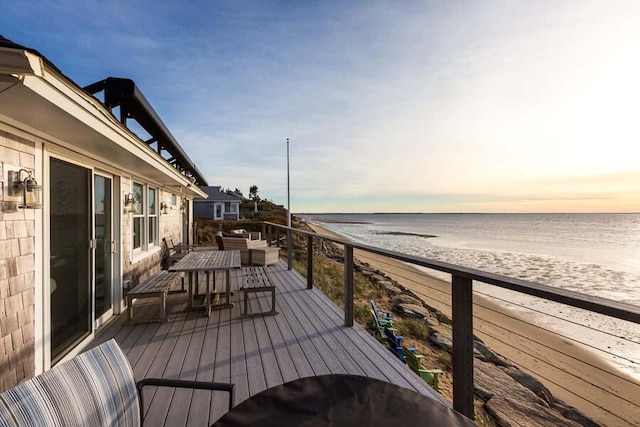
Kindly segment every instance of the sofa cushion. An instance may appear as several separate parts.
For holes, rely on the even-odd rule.
[[[0,426],[126,426],[140,426],[140,416],[136,388],[132,370],[128,361],[114,339],[107,342],[53,368],[11,389],[0,395]]]

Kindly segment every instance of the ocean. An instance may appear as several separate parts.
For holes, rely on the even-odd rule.
[[[640,214],[314,214],[301,216],[354,241],[404,253],[478,269],[556,287],[624,302],[640,306]],[[620,369],[640,379],[640,325],[562,306],[484,284],[474,284],[474,290],[497,298],[496,302],[507,306],[540,325],[551,328],[602,350],[600,355]],[[450,282],[450,275],[424,269],[428,274]],[[575,323],[568,323],[553,316],[572,319]]]

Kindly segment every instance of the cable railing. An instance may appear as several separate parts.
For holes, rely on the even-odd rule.
[[[517,347],[505,340],[492,334],[492,330],[502,330],[508,334],[512,334],[544,348],[552,354],[562,355],[590,368],[596,369],[600,372],[614,377],[618,380],[634,386],[640,391],[640,384],[625,377],[611,369],[603,368],[558,349],[536,341],[516,331],[510,329],[503,324],[499,324],[483,317],[474,310],[474,319],[478,324],[474,329],[476,335],[481,335],[483,339],[490,338],[508,348],[513,352],[519,352],[534,358],[536,356]],[[586,341],[574,338],[550,328],[546,328],[504,311],[500,311],[476,301],[473,308],[481,308],[547,333],[555,335],[565,340],[587,347],[592,350],[623,360],[632,364],[638,363],[624,356],[593,345]],[[530,366],[508,358],[509,362],[534,376],[539,377],[579,399],[606,413],[619,425],[636,425],[635,421],[627,420],[614,412],[612,408],[608,408],[596,402],[578,388],[571,390],[537,372],[535,366]],[[621,394],[610,390],[597,383],[587,381],[578,375],[556,364],[553,358],[541,359],[537,357],[537,361],[542,362],[573,378],[578,383],[582,382],[612,397],[633,407],[634,411],[640,412],[640,405]],[[495,299],[507,304],[551,317],[559,321],[568,323],[633,344],[638,344],[637,342],[590,326],[581,324],[570,319],[561,317],[479,291],[474,290],[475,294],[481,295],[489,299]],[[402,276],[429,290],[445,294],[447,292],[432,286],[427,286],[406,276]],[[428,297],[442,304],[447,304],[447,302],[430,295],[412,290],[418,297]],[[486,330],[486,324],[491,325],[493,329]],[[368,259],[361,255],[359,259]],[[394,276],[398,276],[398,272],[394,272]],[[380,265],[383,262],[377,260]],[[405,271],[410,271],[408,267]]]
[[[499,324],[485,318],[478,314],[478,310],[474,310],[474,318],[479,324],[474,329],[477,335],[482,335],[483,339],[489,338],[507,347],[513,352],[520,352],[532,358],[536,356],[491,333],[492,330],[502,330],[508,334],[512,334],[544,348],[552,354],[562,355],[578,363],[597,370],[635,387],[640,391],[640,384],[610,369],[600,367],[558,349],[536,341],[516,331],[510,329],[503,324]],[[428,285],[429,280],[418,281],[412,278],[409,273],[417,274],[418,270],[407,267],[398,272],[398,266],[387,262],[364,255],[358,253],[358,260],[366,262],[375,262],[382,272],[406,283],[410,282],[421,287],[425,291],[420,291],[415,288],[410,290],[417,296],[450,307],[450,302],[440,298],[449,296],[445,290]],[[520,316],[512,315],[476,301],[473,308],[481,308],[544,332],[551,334],[609,356],[613,356],[632,364],[638,363],[627,357],[596,346],[584,340],[577,339],[553,329],[546,328],[526,320]],[[612,408],[608,408],[598,403],[579,389],[571,390],[537,372],[536,368],[507,358],[511,364],[518,367],[534,376],[538,377],[609,415],[617,424],[626,425],[635,425],[634,421],[625,419],[614,412]],[[627,343],[636,345],[640,343],[606,331],[546,312],[509,300],[477,290],[473,290],[476,295],[480,295],[490,300],[496,300],[508,306],[513,306],[550,317],[560,322],[565,322]],[[572,377],[578,383],[582,382],[632,407],[636,411],[640,412],[640,405],[621,394],[610,390],[597,383],[586,380],[574,373],[556,364],[553,358],[543,359],[537,358],[536,360],[544,363],[563,373]],[[384,268],[394,267],[391,274]],[[424,273],[420,272],[424,278],[433,278]],[[491,325],[493,329],[486,330],[486,324]],[[440,299],[432,294],[436,292]],[[427,291],[433,293],[428,296]]]
[[[293,263],[293,234],[306,237],[307,263],[307,288],[313,288],[313,247],[316,240],[329,242],[343,247],[344,279],[344,326],[352,326],[354,322],[354,250],[358,250],[358,260],[363,261],[375,254],[386,258],[375,259],[378,264],[393,267],[395,276],[414,283],[425,290],[439,293],[443,299],[412,290],[418,296],[427,297],[447,307],[451,313],[453,342],[452,359],[453,385],[453,408],[473,420],[474,394],[473,365],[474,331],[515,350],[526,352],[521,348],[516,348],[513,344],[482,329],[483,324],[503,327],[477,313],[477,308],[492,311],[491,307],[473,303],[473,294],[479,294],[488,299],[495,299],[518,306],[515,302],[474,290],[473,281],[480,282],[509,290],[634,323],[640,325],[640,307],[625,303],[548,286],[457,265],[396,252],[317,233],[265,222],[263,226],[263,234],[271,244],[286,244],[289,270]],[[451,275],[450,293],[410,277],[417,272],[408,265],[427,268]],[[585,396],[574,390],[568,390],[552,378],[547,378],[536,372],[535,367],[510,360],[511,364],[542,378],[546,381],[587,402],[625,423],[632,424],[629,420],[623,419],[610,409],[604,408],[590,396]],[[635,361],[558,332],[517,318],[528,325],[556,335],[560,338],[591,349],[612,355],[633,363]],[[596,384],[591,384],[603,393],[607,393],[640,411],[638,403]],[[552,368],[577,380],[586,381],[578,375],[569,371],[552,360],[541,360]],[[518,305],[524,309],[530,310],[584,327],[590,328],[565,318],[561,318],[523,305]],[[604,370],[603,374],[611,375],[622,381],[626,381],[640,389],[639,384],[609,370]],[[387,258],[408,264],[406,270],[398,272],[398,265],[385,262]],[[517,334],[521,339],[535,341],[525,334],[510,330],[505,332]],[[574,356],[548,346],[547,350],[556,352],[570,358]],[[480,328],[473,328],[474,318],[479,322]],[[608,334],[618,339],[625,339],[616,335]],[[577,362],[589,364],[583,360],[576,359]],[[627,340],[635,344],[639,344],[632,340]],[[537,357],[529,353],[528,357]]]

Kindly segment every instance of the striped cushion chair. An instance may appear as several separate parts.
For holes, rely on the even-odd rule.
[[[37,426],[49,427],[72,426],[141,426],[142,410],[141,388],[146,385],[222,390],[230,393],[230,409],[233,405],[235,387],[231,384],[223,384],[163,379],[146,379],[136,383],[129,363],[116,341],[112,339],[13,388],[0,395],[0,427]]]

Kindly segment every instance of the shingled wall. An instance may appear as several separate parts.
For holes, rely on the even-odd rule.
[[[35,371],[34,352],[34,311],[35,273],[35,219],[36,211],[29,209],[19,209],[15,212],[5,212],[0,209],[0,392],[5,390],[34,375]],[[33,170],[35,166],[35,143],[0,130],[0,180],[4,180],[4,166],[10,165]],[[4,200],[4,190],[0,188],[0,200]]]

